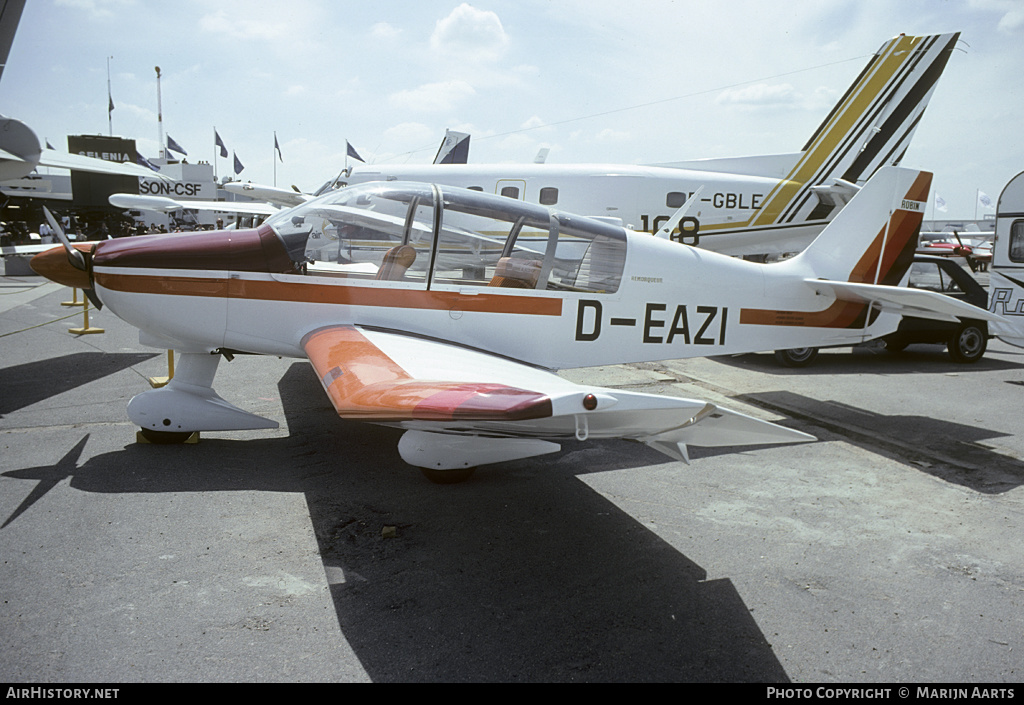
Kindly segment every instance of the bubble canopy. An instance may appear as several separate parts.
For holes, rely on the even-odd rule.
[[[291,259],[302,267],[306,275],[344,277],[432,288],[456,286],[486,286],[550,291],[615,292],[621,280],[628,240],[624,228],[595,219],[573,215],[502,196],[418,182],[378,182],[346,187],[274,215],[265,222],[284,243]]]

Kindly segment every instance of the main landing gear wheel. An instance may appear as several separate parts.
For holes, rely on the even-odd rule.
[[[947,344],[948,353],[953,361],[959,363],[973,363],[979,361],[983,356],[987,347],[987,335],[980,325],[970,323],[965,323],[952,335]]]
[[[466,481],[472,476],[476,468],[471,466],[470,468],[462,468],[445,470],[441,470],[429,468],[419,468],[427,479],[436,484],[454,484]]]
[[[178,444],[186,443],[193,434],[191,431],[185,432],[173,432],[157,431],[140,427],[139,433],[150,443],[163,445]]]
[[[813,347],[800,348],[776,350],[774,353],[775,359],[781,364],[787,367],[795,368],[808,366],[813,362],[818,353],[818,349]]]
[[[890,353],[894,354],[903,352],[909,344],[909,341],[900,337],[891,337],[885,339],[885,350]]]

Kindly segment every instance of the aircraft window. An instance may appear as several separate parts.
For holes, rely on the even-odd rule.
[[[309,275],[426,282],[433,240],[434,220],[433,190],[428,184],[416,184],[404,189],[393,189],[386,186],[354,187],[332,192],[298,207],[272,216],[267,222],[281,238],[294,261],[304,263]]]
[[[1010,231],[1009,254],[1009,259],[1014,262],[1024,262],[1024,220],[1018,220],[1013,223]]]
[[[500,194],[502,196],[514,199],[518,199],[520,192],[519,188],[515,186],[506,186],[501,189]]]
[[[548,222],[540,218],[516,212],[505,214],[464,209],[460,205],[446,200],[432,281],[437,284],[456,284],[460,286],[489,286],[496,277],[500,261],[504,259],[516,259],[519,263],[534,262],[538,263],[532,282],[527,287],[524,282],[506,284],[523,288],[535,288],[539,272],[539,264],[543,259],[548,236]],[[508,268],[508,263],[503,263],[503,268]],[[535,216],[546,216],[545,212]]]
[[[666,199],[666,203],[667,207],[675,209],[681,208],[685,203],[687,199],[687,194],[680,192],[668,192]]]
[[[626,236],[624,229],[601,221],[558,213],[541,206],[499,196],[420,183],[374,183],[337,190],[271,217],[266,222],[283,241],[291,257],[309,275],[418,283],[425,287],[471,286],[602,293],[617,291],[625,262]]]
[[[625,259],[626,244],[622,228],[592,220],[559,214],[557,247],[548,285],[549,289],[603,293],[614,293],[619,287]]]
[[[961,290],[955,281],[934,262],[916,262],[912,264],[908,283],[908,287],[928,290],[942,293],[955,292]]]
[[[558,189],[553,187],[540,188],[539,203],[542,205],[548,206],[557,204],[558,200]]]
[[[610,293],[616,291],[620,283],[625,257],[625,234],[622,228],[592,220],[553,213],[547,209],[521,202],[514,204],[489,197],[473,200],[459,192],[445,190],[444,195],[443,221],[433,280],[436,285],[480,286],[526,289]]]
[[[483,192],[483,187],[477,186],[471,186],[467,189],[474,191]]]

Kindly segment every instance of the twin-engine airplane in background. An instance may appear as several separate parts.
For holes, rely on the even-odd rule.
[[[786,254],[802,250],[879,167],[900,164],[960,33],[923,36],[899,36],[884,43],[799,152],[749,157],[687,161],[644,166],[595,164],[495,164],[359,165],[337,178],[338,185],[393,180],[425,181],[491,192],[579,214],[618,218],[627,228],[655,233],[700,190],[700,194],[680,216],[681,226],[672,230],[703,248],[734,255]]]
[[[141,393],[129,402],[128,415],[152,441],[177,442],[193,432],[277,427],[276,423],[228,404],[211,388],[220,358],[247,353],[308,358],[340,417],[406,428],[398,446],[402,459],[439,479],[461,479],[475,466],[555,452],[560,439],[630,438],[686,461],[688,444],[719,447],[812,440],[811,436],[705,402],[575,384],[556,375],[555,369],[861,342],[892,331],[899,318],[878,314],[881,310],[949,320],[979,316],[978,308],[936,293],[898,286],[913,258],[931,179],[927,172],[888,167],[881,169],[804,252],[780,263],[754,263],[630,231],[612,224],[490,194],[416,182],[373,183],[340,189],[273,216],[256,230],[145,236],[56,248],[32,259],[33,269],[52,280],[78,288],[141,331],[140,343],[181,353],[175,376],[166,387]]]

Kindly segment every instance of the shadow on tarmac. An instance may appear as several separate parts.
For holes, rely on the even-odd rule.
[[[0,416],[4,415],[111,375],[155,357],[160,353],[127,353],[81,352],[54,358],[49,358],[0,369]]]
[[[1018,370],[1024,366],[1024,362],[1012,362],[992,357],[984,357],[976,363],[965,364],[953,362],[945,352],[945,346],[930,344],[913,344],[900,353],[890,353],[881,348],[861,346],[838,353],[834,352],[822,353],[807,367],[789,368],[776,361],[772,353],[754,353],[731,356],[718,356],[709,359],[730,366],[780,376],[879,374],[904,374],[927,373],[931,374],[947,372],[966,373],[978,371]],[[1001,356],[1018,353],[1000,351]]]
[[[983,441],[1010,435],[975,425],[968,425],[925,416],[885,415],[836,401],[820,401],[791,392],[779,391],[737,396],[738,400],[772,410],[814,426],[828,429],[844,440],[874,453],[880,453],[944,481],[963,486],[980,493],[1000,495],[1024,484],[1024,463],[982,445]],[[814,428],[800,428],[817,436]]]
[[[580,480],[578,476],[597,470],[662,462],[661,454],[624,442],[566,446],[558,454],[481,470],[467,484],[435,486],[399,459],[396,446],[400,430],[338,420],[306,363],[295,363],[278,383],[290,433],[289,437],[240,441],[205,438],[196,446],[127,445],[124,450],[97,455],[76,467],[87,437],[81,438],[56,466],[16,470],[3,475],[41,481],[38,487],[5,522],[10,523],[53,485],[70,475],[72,488],[97,493],[143,493],[248,490],[305,493],[341,631],[373,681],[610,681],[789,682],[786,674],[730,579],[707,580],[706,571]],[[383,527],[395,527],[396,538],[382,538]]]

